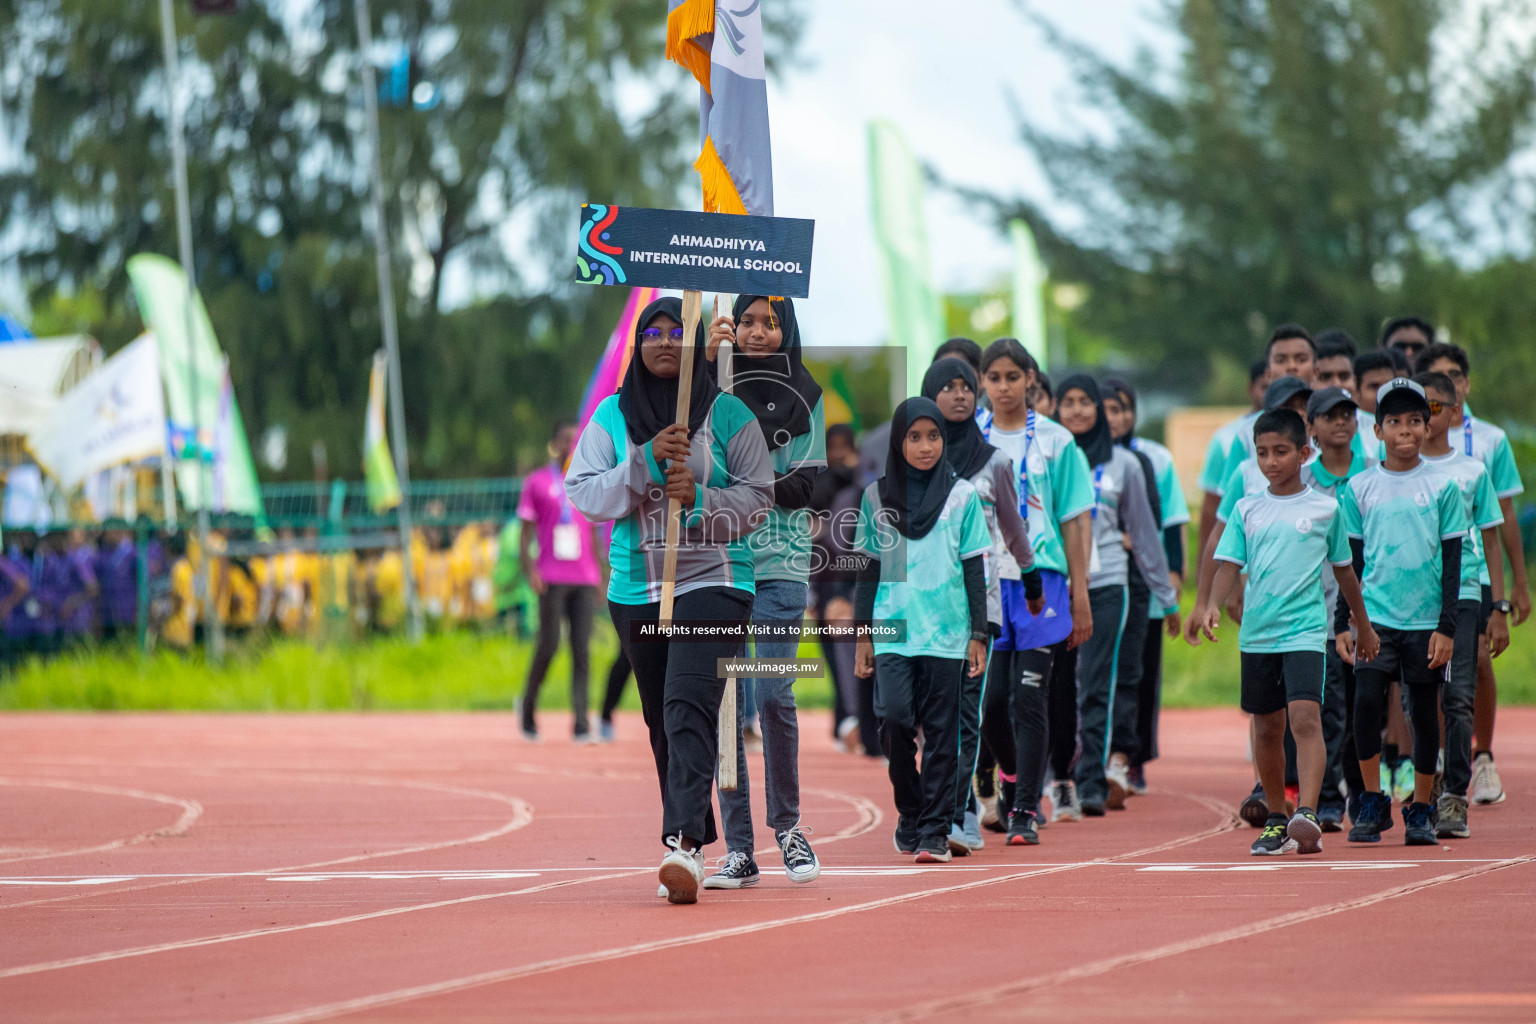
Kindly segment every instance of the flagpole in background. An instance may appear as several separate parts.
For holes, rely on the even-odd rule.
[[[376,80],[370,57],[373,41],[367,0],[354,0],[367,126],[371,152],[371,202],[373,214],[380,311],[384,345],[388,361],[390,421],[396,472],[401,498],[398,508],[398,521],[402,554],[403,594],[406,605],[408,636],[413,643],[422,635],[421,609],[416,598],[411,551],[412,527],[407,442],[403,409],[403,387],[395,307],[389,263]]]
[[[1052,367],[1046,333],[1042,291],[1046,278],[1032,231],[1023,219],[1013,219],[1008,226],[1014,258],[1012,318],[1014,335],[1035,359],[1041,369],[1049,372]]]
[[[891,366],[891,403],[893,409],[918,387],[937,347],[944,339],[943,305],[932,282],[923,203],[924,193],[923,172],[897,127],[889,121],[877,120],[868,124],[868,154],[873,218],[882,287],[886,301],[889,324],[889,344],[900,349],[903,357],[898,366]],[[900,367],[905,367],[905,380],[901,379]]]
[[[193,310],[195,302],[195,286],[188,175],[183,118],[177,92],[180,81],[179,64],[172,0],[159,0],[173,165],[179,257],[186,278],[185,327],[189,350],[189,374],[192,397],[194,452],[198,461],[199,505],[197,516],[197,534],[202,563],[204,619],[208,658],[217,664],[223,657],[224,638],[213,588],[212,554],[208,542],[209,523],[208,506],[212,498],[207,465],[202,452],[201,413],[197,348],[193,334]]]

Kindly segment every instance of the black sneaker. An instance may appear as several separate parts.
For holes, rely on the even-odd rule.
[[[1437,844],[1432,817],[1432,807],[1428,803],[1414,802],[1403,808],[1402,812],[1405,828],[1405,845],[1418,846],[1433,846]]]
[[[1269,816],[1259,837],[1250,847],[1250,853],[1255,856],[1276,856],[1297,850],[1297,842],[1287,835],[1288,821],[1283,815],[1276,814]]]
[[[1346,798],[1346,810],[1349,821],[1353,824],[1360,821],[1363,793],[1358,791],[1351,791]]]
[[[1239,817],[1246,823],[1255,828],[1266,828],[1269,817],[1269,809],[1267,805],[1262,784],[1255,784],[1252,791],[1241,804],[1239,810]]]
[[[1318,816],[1310,808],[1300,807],[1288,823],[1286,833],[1288,837],[1296,842],[1297,852],[1301,854],[1314,854],[1322,852],[1321,836],[1323,829]]]
[[[1375,843],[1380,841],[1381,833],[1392,828],[1391,813],[1391,797],[1385,794],[1374,792],[1362,792],[1360,803],[1360,809],[1355,819],[1355,823],[1348,835],[1348,842],[1365,843]]]
[[[916,851],[914,859],[916,863],[948,863],[952,857],[946,838],[928,838],[920,842]]]
[[[1319,805],[1316,816],[1323,833],[1335,833],[1343,831],[1343,823],[1345,811],[1344,805],[1340,803],[1330,803]]]
[[[894,849],[899,854],[910,855],[916,853],[920,838],[918,832],[903,820],[899,819],[894,832]]]
[[[701,885],[706,889],[738,889],[757,885],[760,880],[760,872],[751,854],[733,850],[725,858],[723,863],[715,873],[706,877]]]
[[[1085,790],[1079,786],[1078,791],[1079,806],[1083,815],[1089,817],[1103,817],[1106,813],[1106,802],[1105,795],[1096,789]]]
[[[813,851],[806,837],[808,830],[797,823],[789,829],[776,834],[776,838],[782,854],[786,874],[791,881],[797,883],[807,883],[819,877],[820,869],[819,861]]]
[[[1012,812],[1009,817],[1009,823],[1006,843],[1011,846],[1038,845],[1040,841],[1036,824],[1036,815],[1030,812]]]

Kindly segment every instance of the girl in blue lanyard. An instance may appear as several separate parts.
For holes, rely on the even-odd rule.
[[[1122,643],[1128,617],[1130,560],[1133,556],[1155,599],[1177,621],[1177,595],[1170,583],[1160,524],[1150,502],[1143,467],[1127,447],[1114,445],[1098,384],[1085,374],[1062,380],[1058,390],[1058,412],[1062,425],[1071,431],[1093,469],[1093,553],[1088,584],[1090,603],[1098,628],[1078,654],[1077,686],[1082,753],[1074,775],[1083,814],[1100,817],[1108,809],[1122,809],[1129,789],[1127,752],[1134,753],[1141,641],[1138,629],[1134,649]]]
[[[1016,339],[1000,339],[987,348],[980,367],[994,415],[985,429],[987,442],[1011,458],[1017,477],[1019,498],[1043,592],[1044,610],[1031,614],[1017,563],[1006,550],[996,553],[1001,593],[1001,634],[995,642],[983,696],[982,738],[999,767],[999,817],[1006,817],[1009,845],[1031,845],[1038,842],[1039,812],[1047,758],[1064,792],[1057,795],[1058,806],[1070,802],[1071,764],[1076,748],[1076,704],[1071,675],[1054,674],[1053,666],[1093,632],[1088,596],[1089,517],[1094,504],[1089,465],[1070,434],[1058,424],[1029,410],[1025,399],[1039,372],[1033,359]]]

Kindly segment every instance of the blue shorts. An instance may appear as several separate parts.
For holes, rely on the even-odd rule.
[[[1040,570],[1045,605],[1039,616],[1032,616],[1028,610],[1022,581],[1004,578],[1000,582],[1002,617],[1002,633],[993,646],[994,650],[1022,651],[1048,647],[1066,639],[1072,632],[1070,589],[1065,575],[1049,570]]]

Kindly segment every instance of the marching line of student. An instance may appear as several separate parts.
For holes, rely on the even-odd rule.
[[[810,883],[822,870],[801,817],[798,719],[790,680],[760,677],[739,693],[738,789],[719,792],[723,830],[713,811],[722,658],[745,653],[749,626],[850,623],[861,628],[856,641],[823,640],[839,703],[837,743],[884,759],[896,814],[893,849],[924,864],[983,852],[990,829],[1006,848],[1040,845],[1045,828],[1122,813],[1148,790],[1147,765],[1157,757],[1163,633],[1198,645],[1219,640],[1224,612],[1237,622],[1240,671],[1231,691],[1251,720],[1252,775],[1241,812],[1259,831],[1252,855],[1317,854],[1330,831],[1367,844],[1393,828],[1396,799],[1409,845],[1471,836],[1470,807],[1505,799],[1491,750],[1497,687],[1491,666],[1531,607],[1511,500],[1522,492],[1506,436],[1469,411],[1470,361],[1418,319],[1389,322],[1377,351],[1359,353],[1345,332],[1276,327],[1250,377],[1255,409],[1215,433],[1202,471],[1193,556],[1185,547],[1191,516],[1168,449],[1137,435],[1137,394],[1127,382],[1078,374],[1051,383],[1019,341],[950,339],[888,427],[868,433],[860,460],[845,428],[826,428],[820,388],[806,368],[792,301],[742,295],[729,313],[684,339],[678,300],[661,298],[641,314],[624,387],[600,406],[571,455],[564,492],[585,523],[612,523],[608,606],[639,688],[663,800],[658,894],[677,904],[758,884],[746,742],[760,735],[766,810],[790,882]],[[657,634],[669,498],[682,503],[674,620],[728,626],[705,641]],[[683,345],[694,347],[690,422],[674,423]],[[739,385],[721,391],[712,358],[722,341],[735,345]],[[793,658],[798,642],[757,635],[758,659]],[[703,853],[722,830],[727,850],[711,874]],[[1186,571],[1197,580],[1189,619],[1178,613]]]

